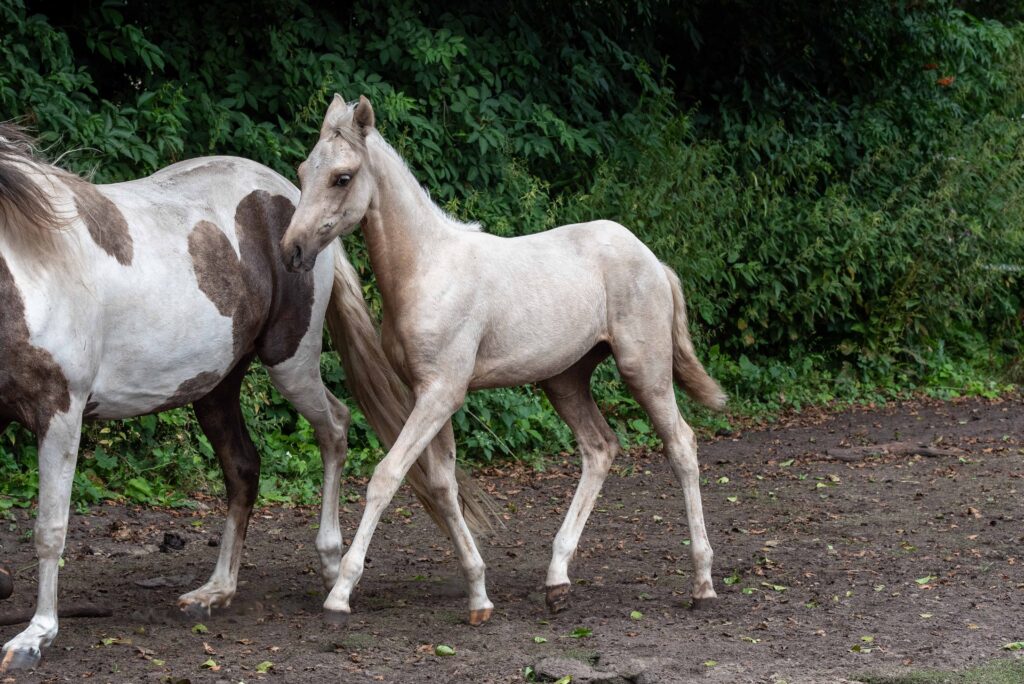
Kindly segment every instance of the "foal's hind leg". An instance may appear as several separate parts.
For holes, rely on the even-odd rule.
[[[623,377],[637,401],[649,414],[656,432],[663,441],[665,454],[683,490],[691,541],[691,550],[694,567],[693,605],[698,608],[704,601],[716,598],[711,576],[713,554],[706,532],[699,486],[699,470],[694,433],[682,417],[677,406],[672,381],[672,370],[670,365],[658,363],[661,359],[671,359],[670,353],[660,354],[645,354],[633,356],[616,349],[616,359]]]
[[[558,612],[567,608],[570,588],[568,565],[576,551],[580,537],[614,458],[620,447],[617,436],[604,419],[590,393],[589,380],[594,368],[606,354],[591,354],[557,377],[544,381],[541,385],[555,409],[572,430],[579,448],[582,464],[582,474],[567,514],[553,544],[553,553],[546,580],[546,602],[551,612]]]
[[[350,412],[324,385],[320,375],[319,364],[321,331],[315,330],[308,335],[316,337],[295,356],[268,369],[272,381],[278,390],[313,427],[320,449],[324,472],[320,523],[315,543],[321,562],[321,577],[326,589],[331,590],[338,576],[343,541],[339,521],[339,500],[342,469],[347,456],[347,434],[350,422]]]
[[[35,613],[28,627],[4,645],[0,673],[10,670],[34,667],[40,661],[42,649],[50,645],[58,633],[57,606],[58,566],[64,547],[68,521],[72,486],[80,437],[84,399],[72,398],[70,411],[53,417],[39,442],[39,490],[38,515],[35,527],[35,542],[38,559],[38,597]]]
[[[228,508],[216,566],[210,578],[203,586],[179,597],[178,606],[196,617],[208,616],[213,607],[227,607],[235,595],[242,550],[251,512],[258,493],[260,457],[246,428],[239,401],[241,384],[252,357],[248,356],[238,363],[232,371],[207,395],[194,403],[195,414],[202,429],[218,457],[225,480],[228,502]]]

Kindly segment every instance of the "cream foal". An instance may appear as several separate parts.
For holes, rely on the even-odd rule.
[[[478,226],[457,223],[433,204],[401,159],[376,131],[373,108],[365,97],[351,108],[337,95],[326,114],[317,144],[299,170],[302,194],[281,246],[288,266],[298,272],[315,268],[317,253],[361,224],[384,304],[383,341],[386,354],[415,394],[415,406],[395,445],[377,467],[369,484],[366,509],[350,548],[343,559],[338,579],[323,607],[336,618],[350,613],[350,595],[362,573],[368,544],[382,513],[418,454],[462,404],[468,390],[538,383],[576,436],[582,458],[582,478],[556,539],[546,581],[548,605],[557,611],[567,604],[569,586],[568,565],[620,443],[590,395],[589,380],[597,364],[612,354],[629,389],[649,415],[683,489],[695,570],[693,593],[695,603],[716,597],[711,578],[712,553],[703,520],[694,434],[679,413],[673,389],[673,378],[698,402],[717,408],[725,404],[725,395],[696,358],[688,331],[683,294],[677,276],[628,230],[610,220],[570,225],[526,237],[502,238],[480,232]],[[485,621],[493,608],[484,591],[484,567],[471,538],[454,535],[469,586],[470,623]]]

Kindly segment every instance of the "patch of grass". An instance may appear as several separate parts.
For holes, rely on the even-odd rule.
[[[891,674],[882,674],[860,675],[856,679],[867,684],[1020,684],[1024,679],[1024,660],[1016,658],[1005,658],[996,660],[965,670],[956,672],[933,670],[915,670]]]

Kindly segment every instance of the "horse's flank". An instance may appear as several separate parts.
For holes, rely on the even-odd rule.
[[[54,255],[57,249],[57,235],[75,216],[61,211],[55,199],[58,192],[51,178],[73,178],[70,174],[39,159],[32,139],[18,126],[8,123],[0,123],[0,235],[10,247],[32,258],[41,259]]]

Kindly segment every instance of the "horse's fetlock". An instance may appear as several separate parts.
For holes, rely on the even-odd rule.
[[[469,563],[465,569],[465,575],[468,582],[476,582],[480,581],[484,578],[486,570],[486,565],[481,561],[480,563]]]

